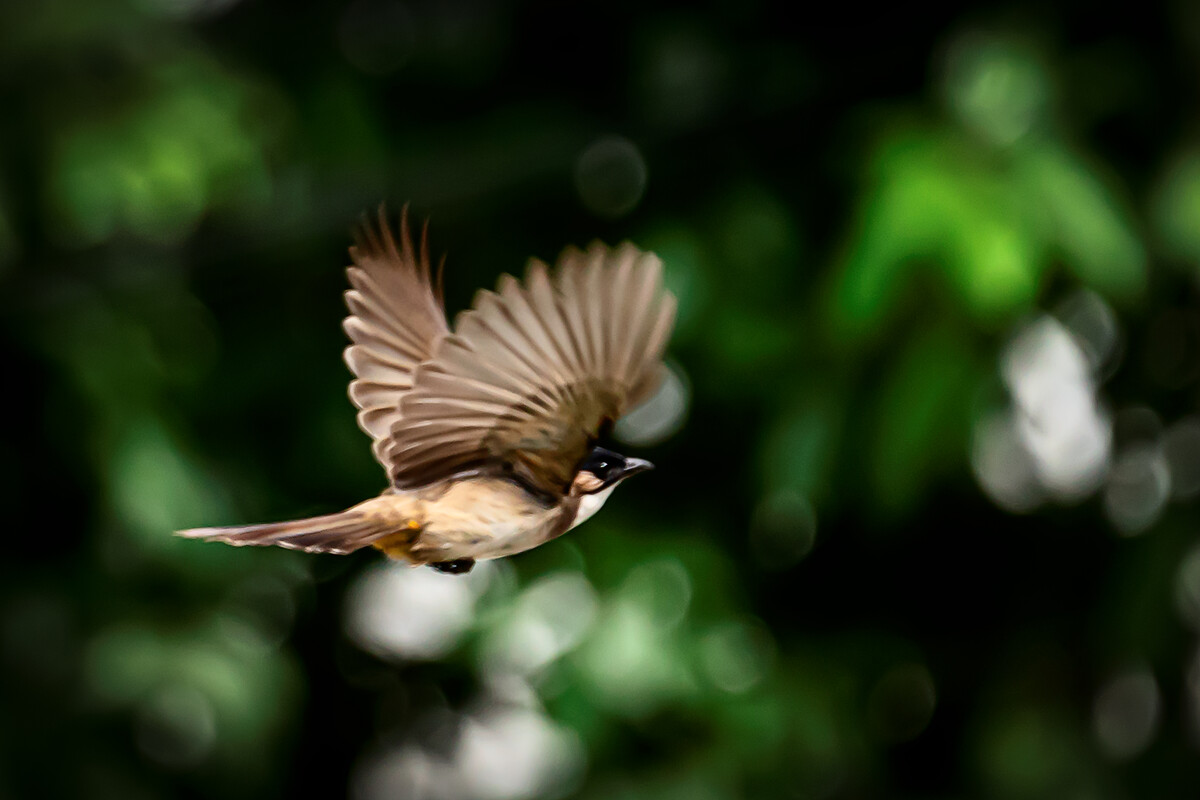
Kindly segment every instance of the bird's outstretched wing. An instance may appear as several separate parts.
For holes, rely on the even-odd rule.
[[[524,285],[507,274],[501,278],[497,292],[480,291],[472,308],[457,317],[454,333],[440,340],[433,358],[417,367],[412,390],[400,396],[400,414],[383,449],[392,483],[399,489],[418,487],[449,476],[470,472],[510,473],[551,496],[565,492],[578,465],[605,424],[612,421],[648,397],[662,377],[661,357],[674,323],[675,299],[663,286],[660,259],[627,243],[613,250],[596,243],[585,252],[570,248],[560,259],[552,277],[543,262],[531,260]]]
[[[385,452],[391,431],[400,418],[400,397],[412,387],[416,367],[431,357],[439,341],[449,333],[442,300],[440,269],[436,288],[432,279],[427,242],[427,225],[423,228],[419,254],[413,250],[406,209],[401,212],[399,244],[393,235],[382,205],[375,224],[366,219],[355,233],[355,244],[349,249],[353,264],[346,269],[351,288],[345,292],[345,300],[350,313],[342,325],[353,343],[345,352],[345,360],[355,376],[349,387],[350,398],[359,409],[358,424],[372,437],[375,456],[385,468],[389,467]]]

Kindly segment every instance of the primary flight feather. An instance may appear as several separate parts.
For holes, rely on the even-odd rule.
[[[355,377],[349,388],[361,428],[372,438],[374,455],[387,472],[391,484],[382,494],[340,513],[290,522],[181,531],[180,535],[236,544],[276,545],[315,552],[346,553],[372,545],[391,557],[451,572],[467,572],[476,561],[521,552],[558,536],[594,514],[621,480],[652,465],[596,446],[598,438],[618,418],[648,398],[662,378],[662,358],[674,321],[675,299],[663,286],[660,259],[627,243],[613,249],[595,243],[585,251],[566,249],[553,270],[536,259],[530,262],[524,282],[503,275],[495,292],[481,291],[450,329],[443,310],[440,266],[435,280],[429,260],[427,226],[423,227],[419,251],[413,248],[406,212],[401,215],[398,242],[381,209],[377,222],[361,225],[349,254],[346,331],[352,342],[344,356]]]

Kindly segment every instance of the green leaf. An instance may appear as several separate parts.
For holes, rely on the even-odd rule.
[[[1133,229],[1129,214],[1121,206],[1115,194],[1075,155],[1060,147],[1043,145],[1021,156],[1016,162],[1019,177],[1029,196],[1046,216],[1052,241],[1063,254],[1066,265],[1087,285],[1115,299],[1134,299],[1144,292],[1147,280],[1147,258],[1145,250]]]
[[[870,482],[876,502],[887,512],[900,513],[910,509],[930,484],[939,468],[965,457],[970,416],[968,408],[979,374],[973,354],[958,331],[941,326],[913,338],[882,383],[876,410],[876,434],[870,457]]]

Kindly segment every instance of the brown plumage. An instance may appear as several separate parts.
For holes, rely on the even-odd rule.
[[[373,438],[373,452],[388,473],[391,485],[383,494],[338,514],[287,523],[182,531],[181,535],[240,544],[273,544],[311,551],[345,553],[370,545],[410,562],[469,567],[474,559],[499,557],[531,548],[568,530],[596,511],[616,483],[649,464],[594,447],[604,428],[651,395],[662,375],[661,358],[673,324],[674,299],[662,286],[661,261],[629,244],[565,250],[553,271],[540,261],[531,261],[523,283],[505,274],[495,292],[481,291],[451,330],[442,309],[441,269],[435,283],[429,263],[427,227],[423,228],[419,252],[413,248],[406,213],[401,215],[398,243],[381,209],[377,225],[363,224],[351,249],[345,329],[353,343],[344,356],[355,377],[349,388],[361,428]]]
[[[351,288],[343,294],[350,313],[342,326],[353,343],[343,355],[355,377],[348,389],[352,400],[359,409],[358,420],[360,427],[373,438],[373,452],[382,464],[385,459],[383,452],[390,441],[391,428],[399,418],[399,398],[412,388],[416,367],[432,358],[436,347],[450,332],[443,309],[440,268],[436,289],[432,282],[428,251],[428,225],[423,226],[419,258],[413,250],[406,213],[401,215],[400,246],[392,236],[381,206],[377,227],[365,222],[355,231],[356,244],[349,249],[353,264],[346,269]]]

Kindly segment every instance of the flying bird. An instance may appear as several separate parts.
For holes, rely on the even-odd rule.
[[[395,237],[382,207],[376,222],[366,221],[356,230],[345,298],[349,314],[342,325],[352,342],[344,357],[354,376],[349,389],[360,427],[372,438],[374,455],[387,473],[389,485],[381,494],[339,513],[286,522],[178,531],[179,536],[244,545],[274,545],[303,551],[344,554],[371,546],[398,560],[451,573],[467,573],[478,560],[498,558],[528,550],[564,534],[596,513],[623,479],[653,467],[648,461],[623,456],[597,444],[617,419],[652,395],[663,375],[662,355],[674,324],[675,298],[663,288],[661,260],[627,242],[613,249],[596,242],[584,251],[568,247],[553,269],[535,258],[529,262],[524,282],[503,274],[495,292],[482,290],[450,328],[443,309],[442,264],[434,280],[430,265],[427,220],[423,226],[419,250],[414,249],[405,208]]]

